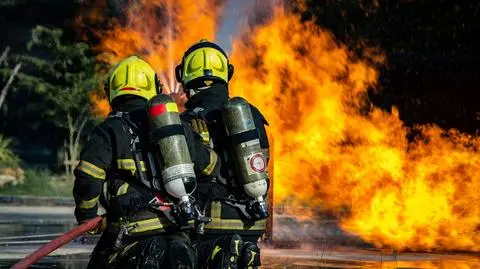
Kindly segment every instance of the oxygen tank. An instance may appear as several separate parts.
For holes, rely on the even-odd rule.
[[[193,210],[188,196],[196,189],[196,179],[192,162],[180,118],[178,108],[173,98],[167,95],[159,94],[152,98],[148,103],[147,108],[151,126],[151,142],[158,146],[157,162],[160,169],[164,188],[171,196],[180,199],[180,210],[189,220],[193,215]],[[157,190],[162,186],[154,186]]]
[[[222,109],[222,115],[227,135],[231,142],[229,151],[234,163],[236,173],[238,180],[238,185],[242,186],[246,194],[255,200],[255,209],[261,218],[268,217],[268,211],[264,197],[267,191],[267,182],[268,178],[267,167],[267,162],[260,146],[259,134],[255,125],[249,103],[244,99],[240,97],[235,97],[226,101]]]

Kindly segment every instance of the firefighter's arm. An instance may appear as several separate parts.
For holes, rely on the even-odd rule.
[[[192,129],[192,125],[188,122],[183,121],[182,123],[185,131],[185,135],[194,167],[197,176],[201,181],[201,178],[214,176],[219,170],[220,165],[220,161],[216,152],[203,142],[204,140],[201,135]],[[208,132],[205,125],[204,131]]]
[[[112,161],[112,149],[110,136],[107,128],[101,125],[94,129],[94,131],[89,140],[82,150],[80,157],[80,161],[74,171],[75,177],[73,192],[76,206],[75,209],[75,216],[79,224],[80,223],[97,216],[98,204],[99,199],[102,189],[103,183],[106,177],[106,171]]]

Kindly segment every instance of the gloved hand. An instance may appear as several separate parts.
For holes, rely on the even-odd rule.
[[[96,228],[86,233],[93,235],[100,234],[107,228],[107,217],[105,216],[103,216],[101,220],[97,226],[96,227]],[[87,220],[83,221],[86,222]]]
[[[200,135],[202,138],[203,143],[208,144],[210,141],[210,137],[209,133],[208,128],[205,121],[201,119],[195,118],[190,121],[190,123],[193,130],[193,131]]]

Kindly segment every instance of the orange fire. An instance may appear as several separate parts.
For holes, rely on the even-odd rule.
[[[361,237],[379,247],[389,246],[397,249],[426,250],[440,249],[480,251],[480,156],[477,152],[480,144],[480,139],[454,131],[445,131],[434,125],[418,126],[420,134],[412,143],[405,138],[410,130],[404,126],[396,109],[389,113],[372,106],[366,94],[369,87],[375,87],[379,73],[370,65],[355,59],[345,46],[337,42],[329,32],[316,26],[312,22],[302,23],[299,17],[277,8],[271,20],[255,29],[248,29],[245,37],[235,40],[231,60],[235,66],[236,73],[231,83],[233,94],[245,97],[262,110],[270,124],[270,130],[275,138],[274,159],[275,203],[289,202],[293,206],[307,206],[312,210],[329,209],[335,211],[340,218],[342,228]]]
[[[175,66],[179,63],[184,51],[192,44],[203,38],[214,40],[216,29],[223,5],[222,1],[208,0],[140,0],[132,2],[127,6],[123,6],[121,22],[116,19],[109,22],[112,26],[106,30],[96,30],[96,36],[100,37],[100,44],[93,49],[99,53],[98,60],[111,65],[128,56],[134,54],[144,57],[158,71],[159,78],[167,93],[172,93],[180,101],[183,97],[179,92],[180,85],[176,82],[174,71]],[[102,21],[95,16],[105,16],[97,8],[106,6],[96,3],[90,12],[81,15],[92,21]],[[107,100],[102,100],[100,106],[108,108]],[[77,23],[82,24],[85,20],[77,19]],[[103,115],[109,112],[104,110]]]
[[[454,260],[449,260],[447,257],[441,260],[431,261],[391,261],[378,263],[371,266],[371,267],[367,266],[366,268],[411,268],[434,269],[448,269],[452,268],[459,269],[478,269],[480,261],[479,259],[467,257],[462,259]]]
[[[410,130],[403,125],[396,109],[389,113],[373,106],[366,96],[368,88],[376,87],[378,71],[367,63],[357,59],[327,31],[310,22],[302,23],[299,17],[277,8],[269,22],[247,31],[234,41],[231,61],[235,66],[235,74],[231,83],[232,95],[242,95],[262,110],[270,124],[269,130],[275,138],[274,158],[275,202],[310,208],[306,214],[327,209],[336,212],[341,222],[341,227],[380,247],[393,247],[397,249],[426,250],[442,249],[480,251],[480,205],[479,201],[480,181],[480,155],[475,153],[479,150],[480,139],[453,131],[443,130],[434,125],[418,126],[419,136],[411,143],[406,138]],[[174,80],[173,68],[187,47],[202,38],[213,39],[221,6],[215,6],[216,1],[170,0],[139,0],[125,11],[125,23],[112,22],[115,27],[97,34],[103,38],[96,49],[102,53],[98,59],[111,64],[128,55],[136,53],[146,57],[157,70],[163,83],[171,93],[178,92],[178,86]]]

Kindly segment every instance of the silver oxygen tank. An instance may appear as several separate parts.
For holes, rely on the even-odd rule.
[[[189,197],[196,187],[196,179],[190,154],[187,144],[177,105],[172,97],[163,94],[159,94],[152,98],[148,103],[147,108],[151,126],[151,141],[158,146],[157,159],[163,182],[153,182],[155,189],[162,189],[162,184],[167,192],[172,196],[179,199],[180,210],[182,214],[189,219],[193,217],[193,209]]]
[[[229,151],[234,163],[238,185],[242,186],[246,194],[255,200],[255,208],[260,217],[264,218],[268,216],[268,212],[266,203],[264,199],[268,188],[267,181],[269,177],[267,171],[267,162],[260,146],[259,134],[255,125],[249,103],[244,99],[240,97],[235,97],[226,101],[222,110],[222,116],[227,134],[231,142]]]

